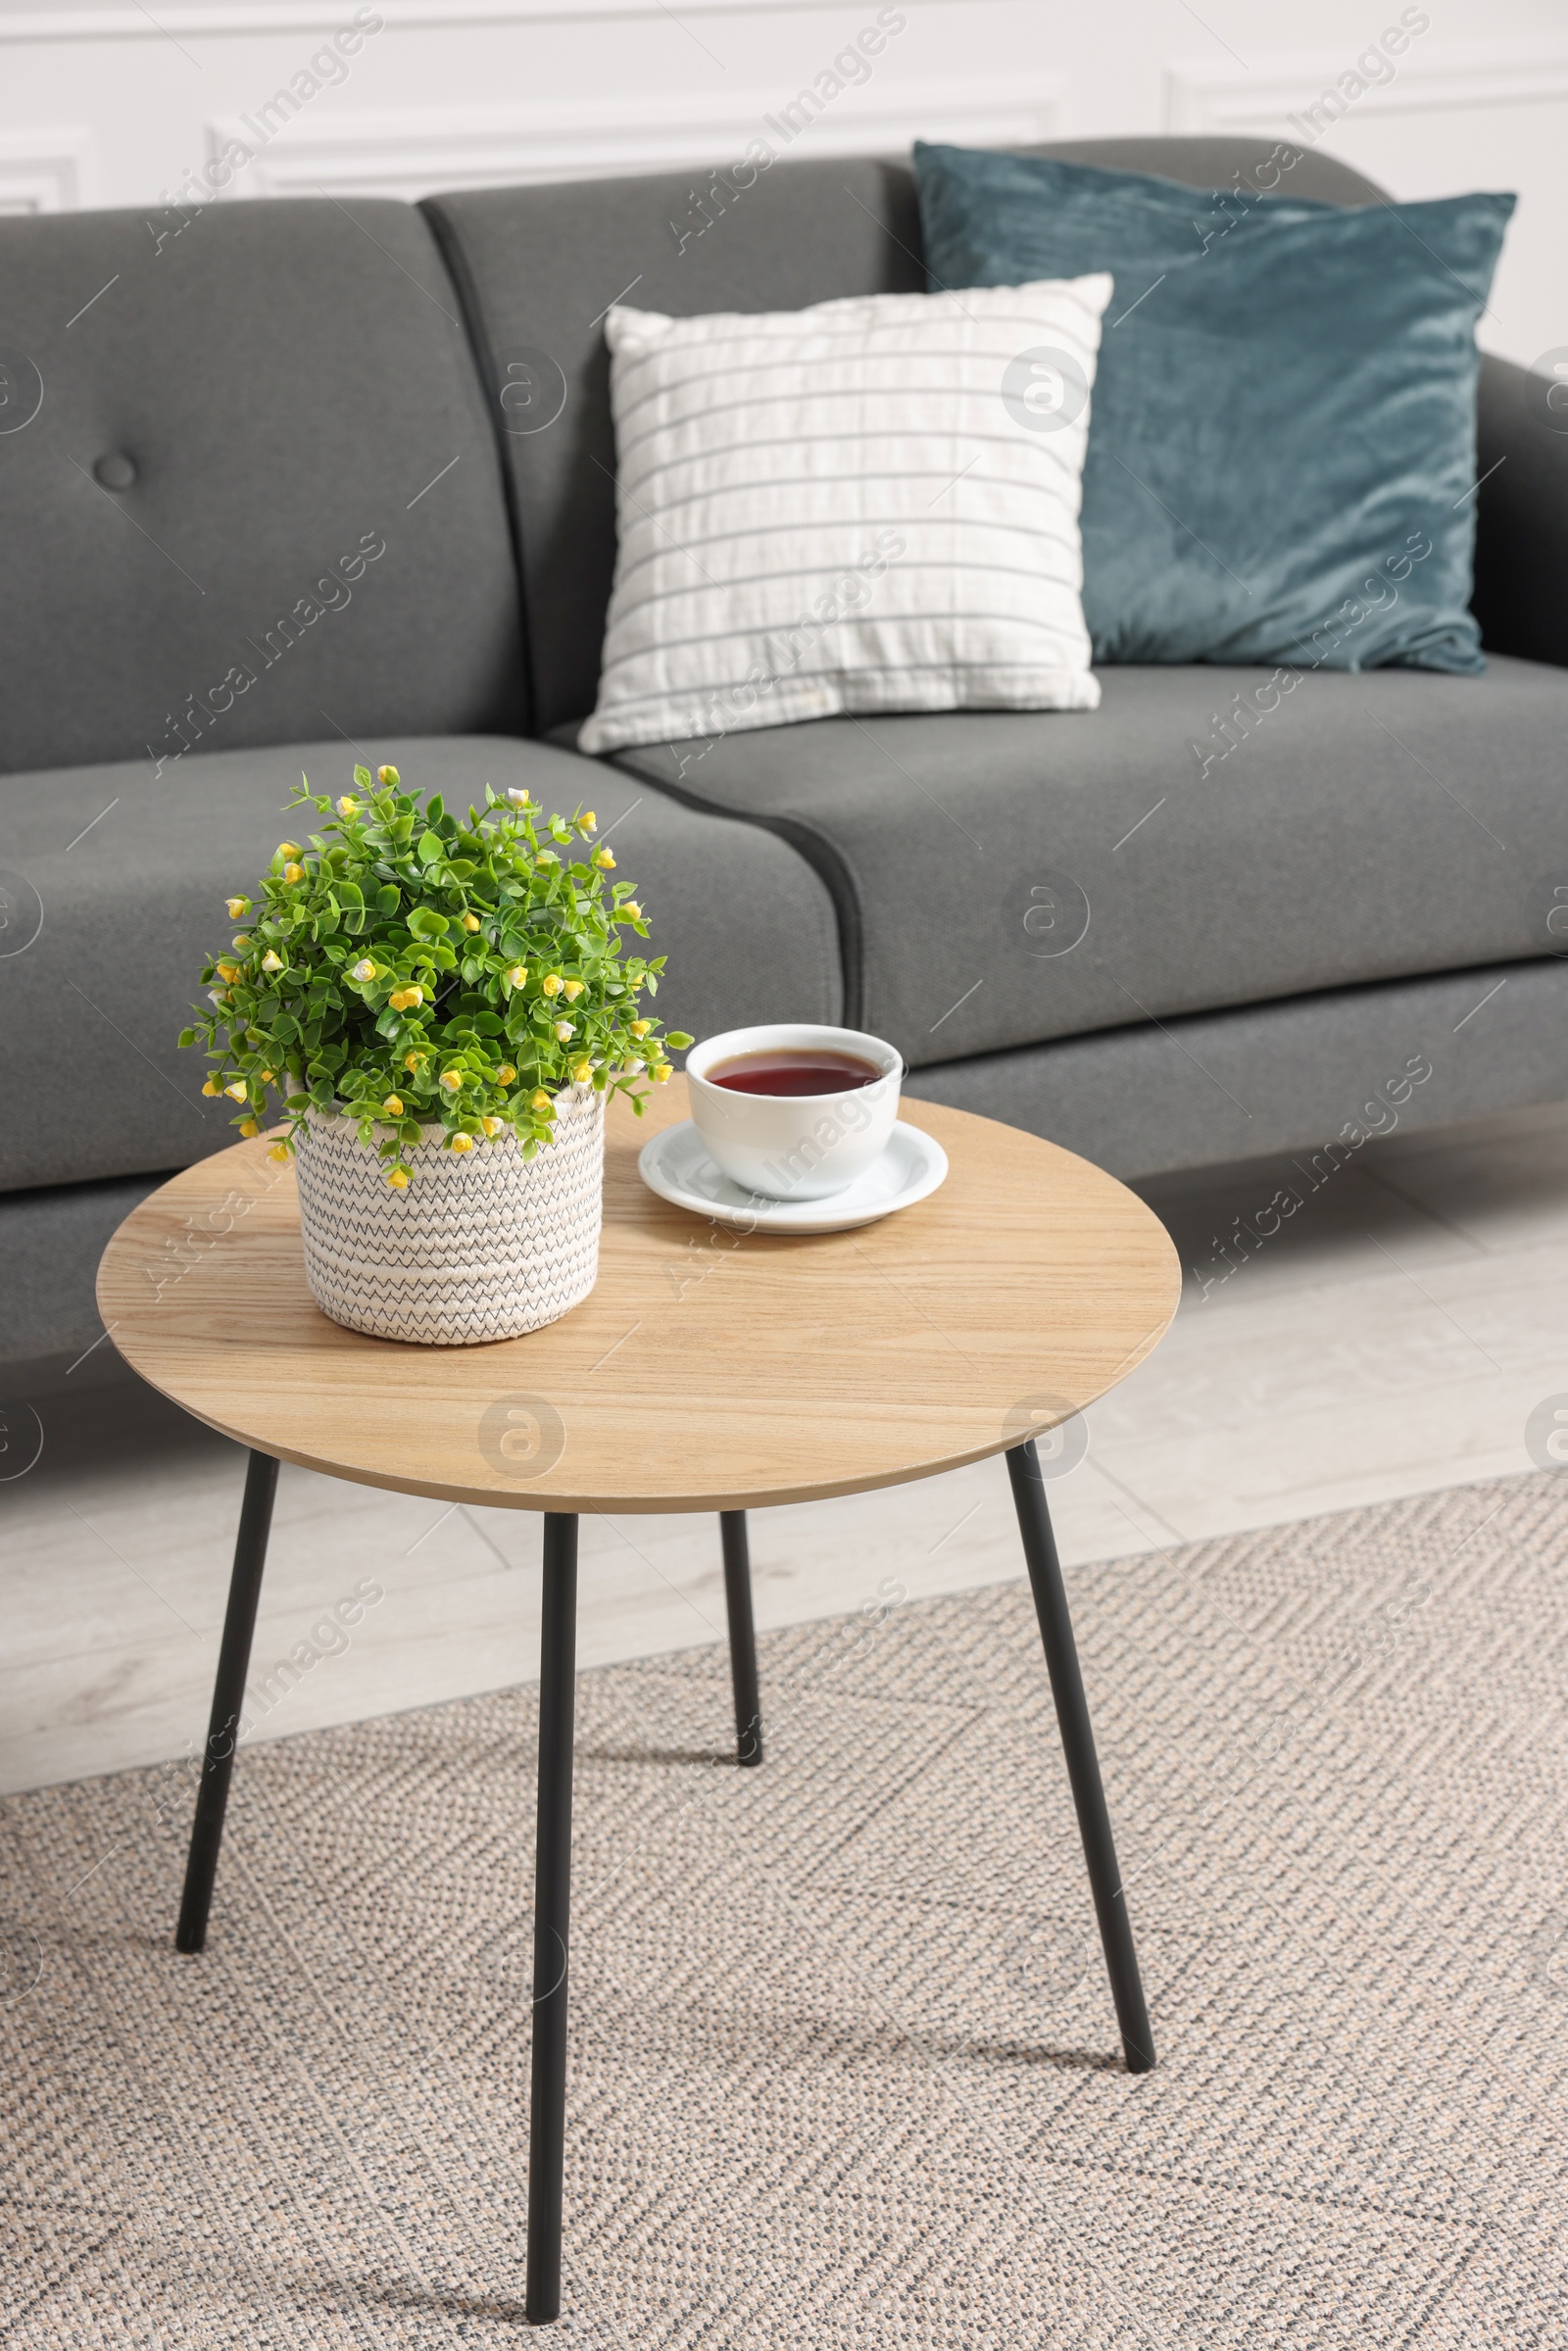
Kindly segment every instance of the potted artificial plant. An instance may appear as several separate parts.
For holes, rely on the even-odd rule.
[[[318,1305],[337,1322],[379,1337],[450,1345],[513,1337],[559,1318],[593,1288],[601,1218],[604,1114],[609,1093],[625,1092],[641,1113],[640,1082],[672,1074],[663,1047],[691,1044],[678,1032],[663,1039],[637,1000],[656,993],[663,959],[626,955],[625,932],[646,939],[647,921],[607,846],[586,850],[597,824],[592,811],[544,816],[525,791],[493,792],[463,817],[402,790],[396,768],[354,769],[356,791],[333,804],[301,782],[288,812],[311,808],[322,829],[280,845],[256,894],[226,901],[238,933],[202,972],[212,1004],[179,1044],[203,1046],[214,1065],[203,1092],[232,1098],[241,1135],[258,1135],[273,1094],[288,1122],[270,1156],[297,1161],[306,1276]]]

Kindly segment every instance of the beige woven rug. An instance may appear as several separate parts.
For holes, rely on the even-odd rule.
[[[773,1635],[761,1644],[769,1760],[754,1775],[710,1759],[729,1739],[724,1653],[705,1650],[580,1678],[565,2338],[606,2351],[981,2351],[981,2347],[1560,2346],[1568,2339],[1567,1481],[1521,1477],[1073,1574],[1069,1582],[1162,2061],[1147,2079],[1121,2071],[1027,1587],[1006,1587]],[[351,2346],[512,2344],[521,2324],[535,1699],[527,1690],[290,1739],[242,1754],[209,1951],[194,1961],[170,1948],[189,1802],[179,1776],[140,1772],[11,1799],[4,1812],[7,2338],[23,2346]]]

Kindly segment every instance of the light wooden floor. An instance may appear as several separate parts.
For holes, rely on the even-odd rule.
[[[1051,1490],[1064,1558],[1083,1562],[1527,1468],[1530,1411],[1568,1385],[1568,1109],[1523,1115],[1487,1129],[1371,1144],[1313,1192],[1291,1162],[1261,1163],[1142,1186],[1172,1231],[1190,1275],[1181,1314],[1157,1354],[1091,1414],[1088,1457]],[[17,1789],[168,1757],[203,1738],[243,1469],[239,1452],[157,1403],[122,1389],[44,1404],[45,1445],[35,1468],[0,1488],[0,1789]],[[453,1510],[284,1469],[253,1662],[254,1737],[273,1737],[527,1680],[537,1671],[539,1521],[523,1513]],[[999,1461],[895,1492],[753,1515],[758,1619],[763,1628],[854,1609],[893,1579],[912,1596],[1007,1580],[1021,1573],[1004,1469]],[[583,1524],[579,1659],[586,1666],[710,1641],[724,1631],[716,1521],[656,1518]],[[1271,1239],[1237,1246],[1235,1219],[1252,1228],[1283,1184],[1308,1197]],[[352,1632],[332,1628],[325,1611],[358,1592],[369,1603]]]

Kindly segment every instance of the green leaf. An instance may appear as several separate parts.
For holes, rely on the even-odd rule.
[[[452,878],[460,882],[465,882],[470,878],[477,869],[473,860],[463,857],[448,860],[447,869]]]
[[[391,914],[397,911],[401,904],[401,893],[396,887],[389,884],[380,888],[377,894],[377,905],[382,914]]]
[[[421,861],[427,865],[440,858],[443,853],[443,845],[439,836],[432,830],[427,830],[421,835],[417,845],[417,853]]]
[[[192,1026],[180,1031],[177,1041],[178,1047],[183,1048],[193,1046],[196,1041],[197,1032]]]
[[[431,796],[427,804],[426,810],[427,819],[433,823],[441,818],[445,813],[443,798],[439,794]]]
[[[690,1047],[694,1042],[693,1036],[681,1031],[670,1031],[663,1041],[667,1046],[676,1050],[683,1050]]]

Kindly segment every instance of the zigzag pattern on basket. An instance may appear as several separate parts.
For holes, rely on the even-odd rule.
[[[419,1146],[403,1155],[414,1179],[405,1192],[391,1189],[374,1148],[362,1147],[353,1121],[311,1111],[296,1155],[306,1275],[321,1311],[346,1327],[382,1338],[436,1345],[472,1344],[519,1336],[554,1321],[583,1299],[595,1285],[602,1211],[605,1097],[587,1087],[568,1089],[558,1100],[555,1140],[526,1161],[511,1132],[461,1157],[442,1148],[442,1128],[429,1125]]]

